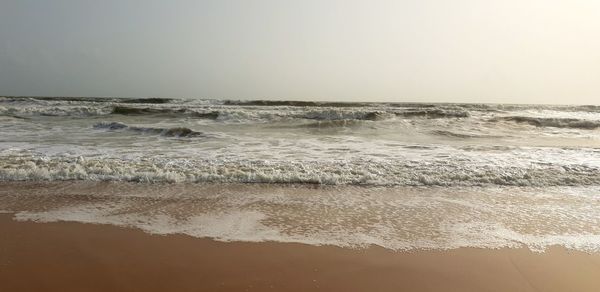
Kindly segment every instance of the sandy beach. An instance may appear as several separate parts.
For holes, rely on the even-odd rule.
[[[524,249],[460,249],[445,251],[396,252],[375,247],[361,250],[297,244],[220,242],[180,235],[151,235],[138,230],[104,225],[63,222],[51,223],[15,222],[10,214],[2,214],[0,220],[0,291],[291,291],[598,291],[600,287],[600,255],[569,251],[562,248],[553,248],[543,253],[534,253]]]

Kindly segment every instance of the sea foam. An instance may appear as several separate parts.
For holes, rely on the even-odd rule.
[[[81,182],[64,185],[58,183],[33,185],[13,183],[0,190],[0,209],[11,211],[17,220],[30,220],[40,222],[68,221],[105,224],[137,228],[153,234],[184,234],[196,237],[206,237],[224,241],[260,241],[292,242],[316,245],[331,245],[353,248],[364,248],[374,245],[394,250],[476,248],[526,247],[540,252],[551,246],[557,245],[588,252],[600,252],[599,204],[596,198],[599,188],[543,188],[499,187],[466,189],[428,188],[367,188],[347,187],[311,188],[302,186],[244,185],[145,185],[125,183],[106,185]]]

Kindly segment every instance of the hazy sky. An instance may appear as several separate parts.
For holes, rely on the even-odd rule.
[[[564,103],[600,104],[600,0],[507,0],[499,1],[471,0],[414,0],[410,1],[356,0],[239,0],[191,1],[71,0],[0,0],[0,95],[151,96],[175,97],[401,101]]]

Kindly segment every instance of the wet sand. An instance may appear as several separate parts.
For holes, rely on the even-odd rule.
[[[544,253],[534,253],[524,249],[487,250],[483,249],[461,249],[446,251],[395,252],[375,247],[362,250],[354,250],[335,247],[277,243],[229,243],[177,235],[151,235],[138,230],[111,226],[65,222],[53,223],[20,222],[12,220],[11,214],[1,214],[0,219],[0,291],[413,291],[600,291],[600,255],[570,251],[556,247]]]

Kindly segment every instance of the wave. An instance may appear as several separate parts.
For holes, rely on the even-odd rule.
[[[0,180],[8,181],[29,180],[79,180],[102,181],[163,182],[263,183],[282,184],[356,185],[373,186],[491,186],[581,186],[600,185],[600,169],[583,165],[534,165],[526,167],[510,165],[453,163],[445,159],[424,163],[379,161],[371,160],[319,161],[274,161],[235,159],[218,160],[197,158],[175,159],[165,159],[146,157],[142,159],[92,158],[56,156],[9,155],[0,155]],[[166,129],[149,128],[151,132],[162,134],[179,135],[190,133],[200,133],[185,129],[176,128]],[[127,130],[132,129],[125,125],[117,125],[118,130]],[[148,128],[134,128],[133,131],[148,131]]]
[[[163,128],[141,127],[134,127],[118,122],[102,122],[94,125],[93,127],[96,129],[104,129],[113,131],[122,130],[126,130],[139,133],[147,134],[151,134],[163,136],[168,137],[195,137],[204,136],[204,134],[200,132],[194,131],[188,128],[184,127]]]
[[[170,103],[175,99],[169,98],[132,98],[110,97],[56,97],[34,96],[12,96],[10,97],[4,97],[14,101],[38,100],[43,101],[56,101],[79,102],[86,102],[105,103],[109,102],[122,103],[130,103],[161,104]]]
[[[565,128],[588,129],[590,130],[600,128],[600,121],[585,120],[581,119],[567,118],[545,118],[537,117],[515,116],[509,116],[507,117],[503,117],[492,119],[492,121],[496,121],[501,120],[527,124],[532,125],[538,127],[548,127]]]
[[[300,128],[329,128],[354,127],[359,126],[363,124],[363,120],[326,120],[324,121],[318,121],[313,123],[303,124],[296,127]]]
[[[393,113],[378,111],[339,111],[332,110],[328,111],[314,111],[301,115],[299,118],[314,120],[318,120],[316,122],[300,125],[301,128],[324,128],[347,127],[353,127],[362,125],[364,121],[377,121],[389,119],[395,117]]]
[[[8,114],[4,115],[0,115],[0,118],[6,119],[21,120],[29,120],[29,118],[20,116],[18,115],[11,114]]]
[[[520,109],[535,108],[539,105],[516,105],[494,104],[458,103],[432,103],[410,102],[329,102],[307,101],[277,100],[223,100],[222,105],[253,106],[280,106],[303,107],[379,107],[402,108],[427,109],[446,108],[459,108],[465,110],[488,111],[500,111],[514,109]],[[548,106],[552,108],[557,106]]]
[[[224,100],[222,104],[226,105],[249,106],[283,106],[306,107],[362,107],[371,105],[374,103],[352,102],[327,102],[305,101],[268,100],[249,100],[245,101],[239,100]]]
[[[157,114],[163,114],[176,115],[185,113],[185,110],[181,109],[177,110],[169,109],[147,108],[126,107],[124,106],[115,106],[112,111],[112,114],[129,115],[134,115]]]
[[[578,106],[575,108],[579,111],[596,112],[600,112],[600,106],[596,105],[580,105],[582,106]]]
[[[258,122],[271,122],[295,120],[295,119],[304,120],[329,121],[354,120],[361,121],[365,120],[376,121],[394,118],[395,114],[383,111],[361,110],[360,109],[352,110],[328,109],[309,109],[282,111],[270,110],[254,110],[241,108],[239,109],[221,109],[217,111],[195,112],[190,111],[188,114],[197,117],[213,119],[223,122],[245,122],[249,121]]]
[[[396,116],[392,113],[381,111],[347,110],[314,110],[302,113],[300,115],[296,115],[293,117],[305,119],[324,120],[370,120],[374,121],[387,119]]]
[[[588,114],[590,120],[579,119],[583,116],[572,112],[594,112],[600,107],[594,106],[513,105],[405,103],[359,103],[296,101],[271,101],[191,100],[160,98],[106,98],[72,97],[1,97],[0,102],[0,115],[25,117],[30,116],[65,116],[80,117],[110,115],[153,115],[171,117],[184,117],[215,120],[220,122],[233,123],[257,122],[262,123],[285,121],[296,119],[307,119],[320,121],[337,120],[367,120],[376,121],[392,119],[456,119],[473,117],[474,120],[491,121],[508,121],[542,127],[593,129],[600,128],[600,121],[594,121],[595,113]],[[571,112],[572,118],[527,117],[530,111],[546,110]],[[511,116],[495,118],[497,112]],[[289,106],[286,108],[273,108],[268,106]]]
[[[122,103],[135,103],[154,104],[164,104],[169,103],[173,101],[173,99],[169,98],[126,98],[124,99],[118,99],[115,101]]]
[[[183,103],[214,105],[237,106],[262,106],[266,107],[273,106],[306,107],[354,107],[359,108],[363,107],[394,108],[431,109],[446,108],[453,108],[472,111],[499,112],[527,110],[550,110],[567,111],[600,112],[600,106],[596,105],[569,105],[501,104],[465,103],[431,103],[409,102],[332,102],[285,100],[231,100],[197,99],[167,98],[155,97],[140,98],[130,97],[70,97],[24,96],[0,96],[0,101],[39,101],[109,103],[136,104],[156,104]]]
[[[179,116],[186,115],[197,118],[216,119],[220,116],[218,111],[200,112],[191,111],[184,109],[157,108],[143,108],[120,106],[114,106],[111,114],[128,115],[162,115]]]
[[[0,106],[0,115],[9,116],[17,116],[22,118],[26,118],[23,116],[65,116],[80,117],[101,115],[105,115],[111,112],[111,108],[96,106],[82,106],[78,105],[74,106],[43,106],[29,105],[27,106],[19,106],[15,107],[11,106],[6,107]]]
[[[422,110],[411,110],[400,112],[394,113],[398,116],[405,117],[414,117],[435,118],[465,118],[470,116],[469,112],[463,110],[441,109],[424,109]]]
[[[438,118],[460,118],[469,117],[469,113],[465,111],[440,109],[414,110],[399,112],[395,111],[375,110],[353,109],[312,109],[281,111],[266,111],[245,109],[227,110],[196,111],[185,109],[159,108],[147,108],[120,106],[115,106],[112,111],[112,114],[127,115],[159,115],[178,116],[187,115],[191,117],[210,119],[225,121],[233,121],[262,120],[267,122],[283,119],[304,119],[324,121],[343,120],[364,120],[377,121],[389,119],[399,116],[407,118],[416,117],[420,117],[433,119]]]
[[[232,122],[244,122],[248,121],[271,122],[286,119],[335,120],[382,120],[395,117],[395,113],[384,111],[364,110],[316,109],[307,109],[282,111],[276,110],[262,110],[243,108],[232,109],[228,108],[200,107],[179,108],[167,107],[141,107],[112,104],[104,106],[93,105],[54,105],[21,104],[17,105],[0,106],[0,115],[9,116],[69,116],[78,117],[111,115],[139,116],[148,115],[172,117],[185,117]]]

